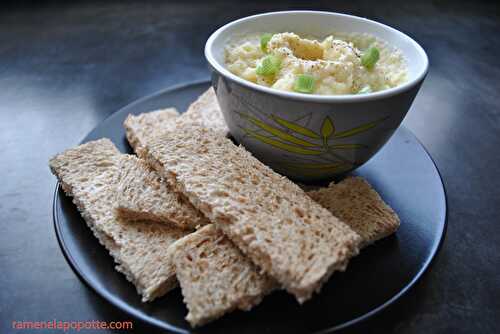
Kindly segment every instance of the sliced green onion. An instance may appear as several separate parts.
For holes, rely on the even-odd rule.
[[[372,91],[370,86],[368,85],[366,86],[365,86],[356,93],[359,94],[364,94],[371,93]]]
[[[314,89],[315,80],[313,76],[305,74],[301,74],[296,77],[296,79],[294,85],[294,90],[301,93],[312,93]]]
[[[263,34],[260,39],[260,43],[261,49],[263,52],[267,52],[267,45],[268,43],[271,39],[273,35],[274,34],[267,33],[265,34]]]
[[[270,76],[274,75],[278,72],[279,72],[281,65],[281,59],[278,57],[273,55],[269,55],[264,58],[259,66],[257,67],[256,72],[257,75],[266,76]]]
[[[369,49],[365,51],[361,57],[361,61],[362,65],[368,69],[371,69],[379,59],[380,56],[379,51],[376,47],[370,47]]]

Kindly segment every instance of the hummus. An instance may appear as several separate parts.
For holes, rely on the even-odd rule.
[[[356,94],[374,92],[398,86],[407,81],[407,67],[402,53],[398,50],[389,46],[384,42],[368,34],[332,34],[321,40],[313,38],[303,38],[294,33],[286,32],[272,35],[256,34],[235,39],[228,43],[225,50],[225,64],[229,71],[242,78],[257,84],[281,90],[324,95]],[[305,90],[299,86],[305,82]]]

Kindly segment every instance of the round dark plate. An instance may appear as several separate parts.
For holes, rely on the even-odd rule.
[[[372,316],[400,298],[411,288],[427,268],[438,250],[446,229],[446,198],[440,175],[429,155],[410,131],[401,127],[377,155],[355,172],[367,179],[400,216],[401,226],[397,233],[365,249],[351,261],[346,272],[334,274],[318,295],[300,307],[291,295],[284,292],[277,292],[265,298],[261,304],[249,312],[235,312],[193,332],[214,333],[298,333],[327,332],[346,327]],[[192,330],[184,319],[187,312],[178,289],[151,303],[142,303],[133,285],[127,281],[123,275],[114,270],[113,260],[93,236],[71,201],[58,187],[54,197],[54,219],[56,234],[65,257],[78,276],[100,295],[112,304],[128,313],[153,325],[179,333],[186,333]],[[113,114],[93,130],[82,142],[105,137],[110,138],[122,152],[132,152],[126,141],[122,124],[126,116],[165,107],[174,106],[182,111],[210,85],[207,81],[168,89],[135,102]]]

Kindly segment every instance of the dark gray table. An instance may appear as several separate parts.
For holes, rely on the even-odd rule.
[[[376,333],[498,333],[500,326],[500,185],[496,173],[500,166],[500,7],[494,3],[437,1],[430,4],[413,1],[377,2],[319,2],[315,5],[276,1],[248,2],[229,1],[193,2],[184,0],[153,4],[61,4],[0,8],[0,200],[0,333],[15,333],[11,326],[13,320],[127,320],[128,316],[114,309],[80,282],[66,263],[57,245],[52,226],[52,198],[55,182],[47,167],[49,156],[75,145],[95,126],[108,115],[136,99],[171,85],[205,78],[209,75],[202,51],[206,39],[215,28],[236,18],[265,11],[289,9],[316,9],[343,12],[367,17],[390,25],[414,37],[428,52],[431,64],[429,75],[405,122],[426,146],[441,171],[448,194],[449,222],[446,240],[431,269],[404,299],[375,318],[355,328],[351,332]],[[136,321],[134,325],[137,333],[153,333],[152,329]]]

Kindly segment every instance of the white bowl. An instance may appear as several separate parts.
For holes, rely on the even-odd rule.
[[[213,70],[212,81],[222,111],[232,136],[258,158],[279,172],[292,178],[307,181],[329,178],[356,168],[373,156],[386,142],[400,124],[410,107],[427,73],[428,67],[428,57],[420,45],[408,36],[388,26],[363,18],[343,14],[313,11],[284,11],[251,16],[234,21],[218,29],[208,39],[205,48],[205,56]],[[386,42],[403,53],[408,69],[408,80],[400,86],[368,94],[352,95],[313,95],[282,91],[256,84],[238,77],[227,70],[224,64],[224,50],[228,42],[235,36],[266,32],[292,32],[302,35],[325,36],[334,32],[359,33],[368,33]],[[255,126],[252,118],[304,140],[314,142],[315,138],[308,138],[299,132],[294,132],[273,121],[278,118],[292,121],[302,117],[309,117],[307,127],[318,133],[327,118],[334,123],[336,134],[367,124],[375,124],[367,130],[348,137],[333,135],[327,140],[331,141],[331,147],[345,147],[322,152],[320,148],[316,152],[308,147],[286,142]],[[322,138],[316,142],[323,142]]]

